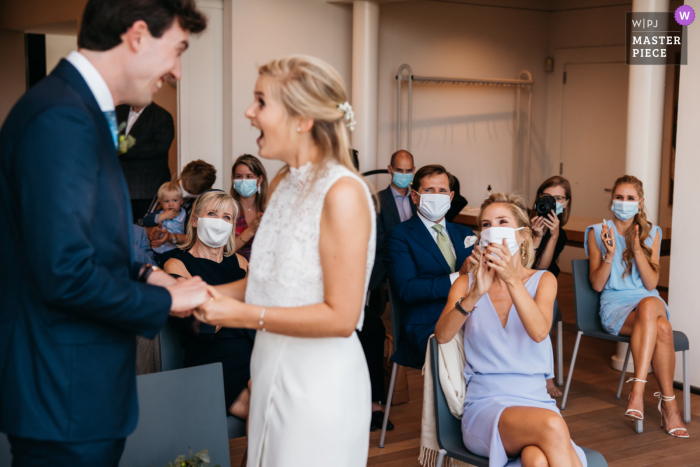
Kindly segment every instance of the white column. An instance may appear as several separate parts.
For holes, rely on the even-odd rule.
[[[359,0],[353,2],[353,35],[352,58],[352,91],[351,98],[357,124],[352,135],[352,145],[359,153],[360,170],[364,172],[375,169],[377,165],[377,113],[378,91],[378,47],[379,25],[379,4],[374,1]]]
[[[629,72],[627,134],[626,157],[626,174],[635,176],[643,182],[645,195],[645,206],[651,221],[657,224],[659,217],[659,208],[661,177],[662,145],[666,66],[662,65],[629,65]],[[669,0],[633,0],[632,12],[669,12]],[[612,367],[621,370],[628,344],[618,343],[617,354],[612,357]],[[633,371],[633,360],[631,356],[628,371]]]
[[[697,206],[698,192],[698,174],[700,174],[700,159],[697,152],[700,145],[700,89],[697,85],[700,79],[700,35],[691,33],[690,28],[686,45],[688,53],[688,64],[680,67],[680,81],[678,105],[678,117],[674,187],[674,214],[672,224],[673,237],[672,242],[669,296],[669,305],[673,328],[687,333],[690,343],[690,384],[700,386],[700,315],[698,311],[697,290],[698,264],[700,264],[700,251],[697,240],[700,229],[700,219]],[[677,353],[675,380],[682,381],[682,357]],[[700,0],[686,0],[685,4],[691,6],[697,14],[700,10]],[[697,20],[689,28],[697,24]]]

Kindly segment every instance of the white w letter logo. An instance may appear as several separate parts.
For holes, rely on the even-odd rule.
[[[688,20],[690,15],[688,11],[683,11],[685,12],[679,12],[679,17],[680,15],[681,20]]]

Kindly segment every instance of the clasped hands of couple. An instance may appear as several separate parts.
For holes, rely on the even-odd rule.
[[[148,284],[164,287],[170,293],[172,301],[170,315],[180,318],[185,318],[192,316],[207,324],[214,325],[224,325],[228,327],[243,327],[238,325],[238,321],[242,321],[242,307],[244,303],[223,295],[213,287],[207,284],[198,275],[189,279],[181,278],[176,279],[163,271],[156,271],[149,278]]]

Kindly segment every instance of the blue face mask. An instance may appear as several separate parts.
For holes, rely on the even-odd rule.
[[[564,210],[565,206],[565,204],[560,203],[556,202],[555,214],[557,215],[557,216],[562,214]]]
[[[395,185],[401,189],[406,188],[412,183],[413,177],[413,173],[406,173],[406,174],[394,172],[392,180]]]
[[[249,198],[259,191],[258,190],[257,179],[234,179],[234,190],[240,194],[243,198]]]
[[[639,211],[639,202],[614,200],[612,207],[612,211],[617,218],[623,221],[626,221],[634,217]]]

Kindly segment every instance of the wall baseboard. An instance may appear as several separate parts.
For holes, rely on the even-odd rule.
[[[690,390],[691,394],[700,395],[700,389],[696,386],[690,385]],[[676,389],[682,390],[684,388],[683,387],[682,383],[674,381],[673,385],[675,390]]]

